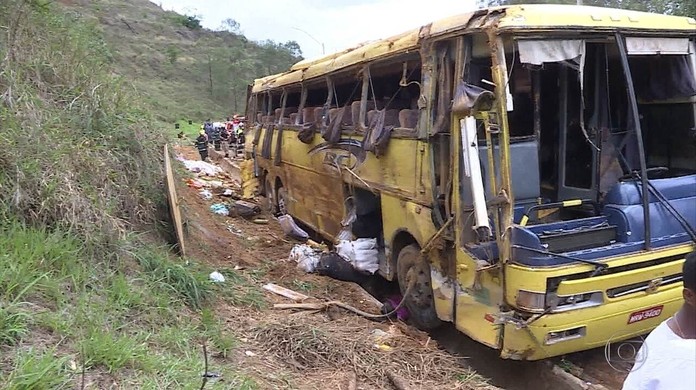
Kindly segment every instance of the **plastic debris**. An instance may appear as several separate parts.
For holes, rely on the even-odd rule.
[[[210,280],[214,282],[219,283],[225,282],[225,278],[222,274],[217,271],[213,271],[209,276]]]
[[[382,308],[382,313],[385,314],[392,312],[401,302],[403,298],[401,295],[394,295],[396,296],[391,296],[386,299]],[[396,311],[396,316],[398,320],[405,321],[408,319],[410,313],[406,307],[403,306]]]
[[[233,191],[230,189],[225,189],[223,193],[221,194],[224,196],[231,196],[233,195]]]
[[[208,190],[206,189],[204,189],[200,191],[199,194],[204,200],[210,200],[213,198],[213,194]]]
[[[374,274],[379,269],[379,260],[376,239],[372,238],[361,238],[353,241],[340,241],[336,246],[338,254],[352,264],[354,268]]]
[[[361,284],[367,281],[370,276],[364,271],[359,270],[351,263],[335,252],[331,252],[327,253],[322,253],[320,256],[318,265],[316,267],[316,272],[320,275],[327,276],[339,280]]]
[[[300,244],[294,246],[291,251],[288,260],[296,262],[298,268],[303,270],[308,273],[311,273],[315,271],[320,259],[320,254],[322,254],[310,246],[306,244]]]
[[[199,179],[190,178],[186,180],[186,182],[189,187],[196,188],[201,188],[205,187],[205,182]]]
[[[286,214],[279,217],[278,218],[280,224],[282,229],[286,235],[299,239],[304,240],[308,239],[309,237],[308,233],[303,230],[296,224],[294,220],[291,216]]]
[[[261,218],[257,218],[258,219],[254,219],[252,222],[256,224],[260,224],[264,225],[269,223],[268,219]]]
[[[341,230],[337,236],[337,240],[340,241],[352,241],[354,237],[352,232],[350,228],[346,227]]]
[[[210,176],[216,176],[214,175],[224,172],[221,168],[217,166],[204,161],[192,160],[182,160],[183,164],[185,165],[186,169],[193,172],[200,173]]]
[[[220,215],[228,216],[229,214],[229,210],[226,205],[218,203],[210,206],[210,210],[214,213]]]

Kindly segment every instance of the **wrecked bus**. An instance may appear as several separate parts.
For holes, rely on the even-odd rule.
[[[357,216],[351,227],[354,236],[376,238],[380,246],[379,275],[399,283],[413,323],[423,329],[435,328],[445,320],[473,339],[498,350],[503,358],[534,360],[597,347],[646,333],[674,313],[681,303],[681,263],[696,241],[696,23],[695,19],[595,7],[552,5],[522,5],[486,9],[438,21],[405,33],[313,60],[302,60],[286,72],[255,80],[249,97],[247,118],[257,118],[252,150],[256,172],[272,207],[297,219],[328,238],[336,238],[351,209]]]

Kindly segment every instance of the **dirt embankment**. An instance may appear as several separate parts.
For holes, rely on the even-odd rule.
[[[310,296],[305,302],[321,302],[339,300],[360,310],[379,314],[379,309],[358,285],[303,272],[292,262],[288,261],[288,255],[295,242],[285,236],[273,216],[263,213],[251,219],[214,215],[210,209],[211,204],[228,202],[232,199],[216,195],[209,201],[199,195],[200,189],[188,185],[181,178],[177,187],[184,217],[186,244],[189,255],[228,274],[237,273],[246,280],[257,294],[255,304],[250,307],[223,300],[218,303],[217,311],[223,314],[228,329],[239,341],[235,353],[228,357],[263,389],[392,389],[401,387],[411,389],[496,389],[466,365],[465,359],[452,356],[427,334],[398,321],[372,321],[338,308],[308,311],[273,310],[273,304],[294,302],[262,289],[263,284],[273,283]],[[228,172],[211,179],[223,182],[223,186],[232,187],[240,184],[235,172]],[[179,148],[175,150],[187,159],[197,159],[198,155],[191,147]],[[253,223],[254,218],[268,219],[268,224]]]
[[[334,307],[327,310],[299,311],[273,309],[273,304],[294,302],[288,299],[263,290],[263,284],[273,283],[310,296],[305,302],[322,302],[338,300],[364,311],[379,313],[369,296],[358,285],[303,272],[288,260],[288,254],[296,242],[285,236],[273,216],[263,213],[255,217],[268,220],[268,224],[257,224],[248,219],[215,215],[210,210],[211,204],[231,200],[220,195],[206,201],[199,194],[200,189],[186,186],[182,181],[178,189],[186,225],[186,244],[190,255],[214,267],[243,275],[261,303],[250,308],[222,300],[217,311],[224,313],[228,328],[240,341],[233,360],[264,389],[296,388],[303,389],[396,389],[392,377],[407,383],[409,389],[495,389],[493,385],[512,390],[573,388],[565,384],[564,379],[552,373],[553,364],[549,362],[518,362],[501,360],[496,352],[469,339],[448,325],[430,335],[398,321],[375,322]],[[594,383],[600,383],[611,389],[620,388],[625,373],[608,369],[600,351],[589,351],[556,363],[578,362],[584,370],[584,377]],[[226,172],[215,179],[230,187],[239,186],[239,178],[233,161],[225,160],[219,164]],[[187,159],[197,159],[198,155],[191,147],[175,149]],[[598,388],[577,380],[576,385],[584,389]],[[264,199],[256,199],[259,206],[264,204]]]

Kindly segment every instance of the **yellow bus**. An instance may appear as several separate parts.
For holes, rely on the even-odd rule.
[[[250,88],[247,117],[257,122],[251,143],[255,169],[272,209],[288,214],[331,240],[347,229],[353,238],[375,238],[379,246],[379,275],[399,283],[413,324],[427,330],[448,322],[473,339],[498,350],[504,359],[535,360],[602,346],[608,342],[647,333],[681,305],[681,265],[686,254],[694,249],[696,218],[696,23],[695,19],[613,9],[562,5],[520,5],[484,9],[434,22],[411,31],[312,60],[303,60],[284,73],[257,79]]]

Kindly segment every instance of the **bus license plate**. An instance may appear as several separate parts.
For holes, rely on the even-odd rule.
[[[657,317],[661,314],[663,309],[663,305],[661,305],[638,311],[633,313],[629,315],[629,318],[627,324],[631,324],[637,322]]]

